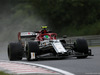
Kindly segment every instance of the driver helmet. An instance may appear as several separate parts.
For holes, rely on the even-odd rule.
[[[45,29],[47,28],[47,26],[43,26],[40,28]]]
[[[42,29],[41,32],[42,34],[47,32],[46,28],[47,30],[47,26],[42,26],[41,29]]]

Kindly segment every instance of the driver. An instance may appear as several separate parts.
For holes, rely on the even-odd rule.
[[[41,29],[43,30],[40,31],[42,34],[47,33],[47,29],[46,31],[47,27],[48,26],[42,26]]]
[[[44,35],[44,40],[49,40],[51,38],[47,35]]]

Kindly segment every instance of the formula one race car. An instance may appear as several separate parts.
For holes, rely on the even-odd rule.
[[[22,60],[23,57],[26,57],[28,61],[31,60],[36,60],[40,58],[50,58],[48,57],[64,58],[70,56],[80,58],[87,58],[88,56],[92,56],[92,52],[89,48],[88,50],[88,46],[87,43],[85,39],[78,39],[73,43],[71,43],[67,42],[65,38],[67,37],[63,37],[62,39],[57,39],[57,34],[55,33],[50,32],[52,31],[48,31],[46,30],[47,26],[42,26],[42,30],[41,31],[27,32],[19,32],[18,35],[18,42],[14,43],[16,42],[13,42],[9,43],[8,48],[8,54],[9,60]]]

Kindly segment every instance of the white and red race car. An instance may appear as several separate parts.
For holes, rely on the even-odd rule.
[[[19,32],[18,35],[18,42],[13,42],[9,43],[8,48],[8,54],[9,60],[22,60],[23,57],[26,57],[28,61],[31,60],[36,60],[40,58],[48,58],[52,57],[61,58],[65,58],[69,56],[80,58],[87,58],[88,56],[92,56],[92,52],[89,48],[88,50],[88,45],[85,39],[77,39],[73,44],[66,41],[67,38],[57,39],[57,34],[55,33],[50,32],[52,31],[48,31],[46,30],[47,26],[43,26],[42,28],[44,29],[40,31],[30,32]]]

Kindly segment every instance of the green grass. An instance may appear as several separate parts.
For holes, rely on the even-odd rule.
[[[6,73],[5,73],[2,71],[0,71],[0,75],[11,75]]]

